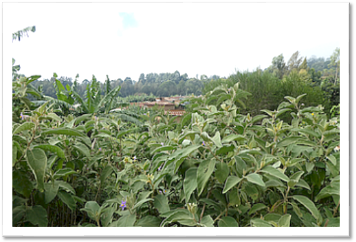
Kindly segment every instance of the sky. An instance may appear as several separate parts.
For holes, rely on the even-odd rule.
[[[320,236],[349,235],[349,221],[350,147],[350,88],[349,83],[350,67],[349,63],[350,47],[350,3],[106,3],[29,3],[2,3],[2,63],[3,67],[2,82],[2,132],[3,149],[2,156],[2,190],[5,198],[2,203],[3,219],[3,236],[34,235],[61,236],[74,235],[78,236],[89,235],[113,236],[124,235],[144,235],[183,236],[187,235],[214,236],[242,236],[265,235],[294,236],[315,235]],[[20,73],[30,76],[41,75],[43,79],[52,77],[55,71],[59,76],[75,77],[79,73],[78,81],[91,80],[93,73],[99,81],[104,81],[107,74],[111,80],[129,77],[136,81],[140,74],[173,72],[177,70],[182,74],[187,73],[190,78],[197,74],[227,76],[238,70],[242,71],[267,68],[271,64],[273,57],[283,54],[286,63],[294,52],[299,51],[301,56],[330,57],[336,47],[340,47],[341,71],[341,137],[340,141],[343,179],[341,179],[341,199],[343,203],[341,211],[341,226],[337,228],[277,228],[273,230],[266,228],[241,228],[234,230],[227,228],[201,228],[197,230],[170,228],[133,228],[117,229],[103,228],[99,231],[89,228],[71,229],[47,228],[12,228],[10,223],[12,216],[11,205],[12,189],[9,185],[11,164],[11,143],[11,102],[11,59],[14,58],[21,67]],[[11,34],[34,24],[37,31],[19,41],[12,41]]]
[[[300,55],[309,58],[313,56],[329,58],[335,49],[341,45],[341,36],[345,36],[341,27],[344,5],[337,3],[304,3],[226,3],[222,4],[212,3],[110,3],[103,4],[97,3],[3,3],[4,29],[4,36],[8,36],[11,42],[11,34],[26,27],[35,25],[37,31],[19,41],[15,40],[10,44],[12,56],[21,67],[20,73],[30,76],[40,74],[43,79],[52,77],[54,72],[59,76],[75,77],[79,73],[79,81],[86,79],[91,80],[93,74],[100,81],[104,81],[107,74],[111,80],[129,77],[136,81],[140,74],[173,72],[177,70],[182,74],[187,73],[189,77],[200,75],[228,77],[237,71],[251,71],[259,67],[264,69],[271,65],[273,57],[283,54],[286,63],[295,51],[299,51]]]

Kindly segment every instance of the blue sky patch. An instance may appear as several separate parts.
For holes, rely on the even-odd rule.
[[[138,24],[132,13],[119,13],[120,17],[124,18],[123,19],[123,26],[125,29],[130,28],[134,28],[138,26]]]

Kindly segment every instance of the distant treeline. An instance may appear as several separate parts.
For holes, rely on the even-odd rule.
[[[119,78],[115,80],[110,80],[108,76],[106,80],[100,80],[101,89],[103,95],[108,84],[112,88],[122,86],[118,97],[141,96],[160,97],[178,95],[187,95],[191,94],[198,95],[205,93],[213,87],[223,82],[237,82],[236,77],[242,73],[238,73],[227,78],[214,75],[209,77],[205,75],[198,76],[191,78],[186,74],[181,75],[178,70],[173,73],[158,73],[140,74],[137,81],[127,77],[123,80]],[[341,50],[337,48],[331,57],[326,59],[322,57],[318,58],[314,56],[308,59],[300,56],[298,51],[294,53],[286,63],[282,54],[272,59],[272,65],[263,70],[257,69],[260,73],[270,73],[273,78],[280,81],[288,79],[294,70],[300,78],[311,85],[320,87],[328,90],[333,99],[338,95],[335,85],[339,82],[340,64],[339,55]],[[87,85],[93,80],[96,79],[94,74],[92,80],[85,80],[79,83],[77,77],[74,81],[69,77],[63,77],[57,78],[64,86],[68,85],[78,93],[82,97],[84,97]],[[55,79],[51,78],[52,79],[38,80],[32,83],[37,89],[45,95],[56,98]],[[249,73],[252,74],[255,72],[245,72],[245,75]],[[268,84],[264,82],[262,86]],[[35,99],[30,97],[31,101]],[[334,103],[338,103],[336,99]]]
[[[121,89],[119,96],[124,97],[135,95],[147,95],[161,97],[176,95],[186,95],[193,94],[198,95],[202,94],[202,90],[205,83],[212,80],[216,80],[220,78],[219,76],[215,75],[208,77],[205,75],[201,75],[199,79],[195,77],[190,79],[187,74],[182,75],[177,71],[173,73],[164,73],[156,74],[158,73],[141,74],[138,81],[135,81],[128,77],[123,80],[120,78],[116,80],[109,80],[108,76],[104,83],[101,79],[102,94],[104,94],[105,86],[109,81],[110,88],[114,88],[120,85]],[[56,98],[55,79],[51,78],[52,79],[38,80],[32,83],[35,87],[41,91],[44,95]],[[81,96],[84,96],[87,86],[91,81],[86,79],[79,83],[76,79],[74,80],[69,77],[62,76],[58,79],[65,87],[67,84],[72,88]],[[94,75],[92,79],[96,78]]]

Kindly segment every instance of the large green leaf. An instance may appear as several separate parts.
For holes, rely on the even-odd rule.
[[[256,203],[258,204],[254,204],[251,209],[250,208],[249,215],[250,215],[258,211],[266,208],[267,206],[261,203]]]
[[[185,131],[180,137],[179,135],[178,142],[180,145],[187,137],[188,135],[188,137],[192,142],[194,139],[196,134],[200,134],[199,133],[198,131]]]
[[[223,184],[226,180],[229,174],[229,170],[230,172],[228,165],[226,163],[220,162],[221,163],[217,163],[216,166],[215,176],[219,182]]]
[[[31,128],[35,127],[35,124],[31,122],[26,122],[24,123],[19,126],[13,131],[13,135],[19,133],[23,131],[33,129]]]
[[[292,136],[294,137],[289,137],[284,139],[279,142],[278,141],[277,147],[282,147],[287,146],[291,144],[297,144],[295,143],[301,139],[301,137],[297,136]]]
[[[206,184],[209,179],[210,178],[215,166],[215,160],[213,159],[209,160],[204,160],[199,166],[197,172],[197,180],[198,196],[200,196],[203,191]]]
[[[271,166],[267,166],[265,167],[260,171],[263,172],[267,173],[284,181],[288,182],[289,180],[289,178],[284,174],[282,172]]]
[[[88,201],[85,205],[85,207],[79,210],[87,212],[88,216],[93,220],[96,221],[99,217],[100,216],[99,211],[100,207],[97,203],[96,201]]]
[[[324,187],[315,198],[315,201],[317,201],[324,198],[335,195],[340,195],[340,187],[338,186],[333,186],[329,185],[325,187]]]
[[[133,208],[134,209],[138,208],[143,204],[149,201],[153,201],[155,199],[149,198],[145,198],[147,199],[143,199],[136,203]]]
[[[64,181],[61,181],[57,180],[54,182],[58,183],[59,187],[63,189],[68,192],[71,192],[74,196],[76,193],[73,187],[68,183]]]
[[[185,200],[187,204],[188,203],[190,199],[190,197],[192,193],[197,187],[197,168],[195,167],[191,167],[193,168],[190,168],[186,171],[185,176],[183,183],[183,187],[185,196]]]
[[[47,117],[53,120],[61,122],[63,120],[61,118],[54,113],[48,113],[46,117]]]
[[[251,123],[254,123],[262,119],[267,117],[267,115],[257,115],[252,118]]]
[[[47,163],[47,157],[45,153],[42,149],[35,148],[32,150],[27,150],[26,154],[26,158],[29,165],[34,175],[37,182],[37,188],[41,191],[45,190],[44,189],[44,179]]]
[[[89,148],[85,145],[81,143],[77,143],[77,144],[73,146],[74,148],[82,154],[89,158],[90,156],[90,152]]]
[[[152,151],[151,150],[151,154],[152,154],[163,151],[168,151],[176,149],[176,147],[172,146],[161,146],[159,147],[158,147]]]
[[[303,175],[304,171],[299,171],[290,176],[290,181],[288,183],[288,187],[289,185],[292,189],[299,181],[301,176]]]
[[[215,227],[213,226],[214,222],[210,215],[206,215],[208,216],[205,216],[201,219],[200,224],[201,226],[206,227]]]
[[[235,147],[232,143],[230,146],[222,146],[222,147],[217,149],[215,153],[217,156],[220,155],[226,155],[228,153],[233,151]]]
[[[261,176],[255,173],[252,173],[244,177],[250,182],[256,184],[260,186],[263,186],[264,188],[265,184],[263,181]]]
[[[12,223],[14,228],[16,226],[18,222],[20,222],[25,215],[26,213],[26,209],[27,209],[25,205],[20,205],[22,206],[17,206],[12,209]]]
[[[297,186],[305,188],[309,190],[311,190],[311,189],[307,182],[302,179],[301,179],[298,181],[299,182],[294,185]]]
[[[246,138],[245,136],[233,134],[231,134],[229,135],[224,137],[221,142],[224,143],[228,143],[232,141],[236,140],[240,142],[244,141]]]
[[[43,207],[39,205],[35,205],[35,206],[28,208],[26,212],[26,221],[28,221],[34,225],[38,225],[40,227],[45,227],[48,225],[47,212]]]
[[[169,157],[169,161],[166,163],[166,167],[167,166],[176,159],[176,163],[174,172],[176,172],[186,157],[190,155],[193,152],[197,150],[200,146],[201,145],[193,145],[176,151]]]
[[[106,105],[107,105],[109,109],[110,108],[113,101],[117,96],[118,95],[120,90],[121,90],[121,86],[117,86],[108,93],[102,98],[97,106],[100,108],[101,106]]]
[[[14,190],[19,193],[28,198],[30,196],[31,192],[33,189],[33,185],[29,177],[28,178],[28,174],[23,171],[19,170],[14,170],[12,173],[12,185]]]
[[[140,129],[141,128],[138,127],[134,128],[126,130],[119,132],[116,138],[119,138],[129,133],[136,132],[134,131],[139,131]]]
[[[115,207],[106,207],[108,208],[104,208],[101,213],[101,216],[100,220],[103,227],[107,227],[112,221],[114,212],[115,212]]]
[[[73,97],[74,97],[76,101],[80,104],[80,106],[83,110],[84,112],[88,114],[91,113],[87,105],[82,98],[76,91],[72,90]]]
[[[136,215],[134,214],[129,214],[125,216],[122,216],[117,222],[116,226],[119,227],[133,227],[134,224],[136,220]]]
[[[277,224],[279,220],[282,216],[281,214],[273,213],[269,213],[265,215],[264,215],[263,219],[266,221],[273,221]]]
[[[291,215],[287,214],[285,215],[284,215],[279,219],[278,223],[279,227],[290,227],[290,225]]]
[[[251,219],[251,221],[250,221],[252,226],[255,227],[272,227],[272,225],[266,221],[263,220],[258,218],[253,218],[255,219]]]
[[[223,191],[223,193],[225,193],[235,186],[238,183],[243,179],[236,176],[229,176],[226,180],[225,185]]]
[[[299,132],[303,134],[306,134],[317,138],[321,137],[319,136],[321,135],[312,130],[307,128],[294,128],[289,131],[298,132]]]
[[[300,95],[296,98],[295,99],[295,104],[299,104],[298,103],[301,99],[302,98],[308,94],[305,93]]]
[[[44,150],[45,151],[49,151],[53,153],[57,154],[57,156],[61,158],[65,158],[65,155],[62,149],[57,146],[53,145],[49,145],[45,144],[47,145],[41,144],[43,145],[37,145],[33,147],[35,148],[39,148]]]
[[[331,172],[332,176],[333,177],[338,176],[340,173],[339,167],[334,165],[329,161],[326,161],[326,164],[329,171]]]
[[[309,210],[315,219],[320,220],[322,219],[321,215],[319,211],[316,207],[314,203],[308,198],[304,196],[300,195],[294,195],[293,198],[294,199],[299,202]]]
[[[214,136],[212,139],[211,137],[211,139],[217,147],[220,147],[218,148],[222,147],[221,139],[220,137],[220,133],[221,132],[217,131]]]
[[[226,216],[219,220],[218,225],[218,227],[239,227],[237,222],[236,219],[233,218],[229,216]]]
[[[78,125],[79,123],[88,119],[93,115],[91,114],[86,114],[82,115],[76,118],[75,120],[75,124]]]
[[[159,227],[161,222],[161,219],[155,216],[148,215],[146,216],[145,216],[136,222],[136,226],[147,227]]]
[[[51,202],[57,195],[59,187],[58,183],[54,182],[55,183],[45,183],[44,188],[45,186],[45,203],[47,204]]]
[[[162,222],[160,226],[163,227],[168,224],[171,223],[176,222],[180,220],[190,220],[192,219],[188,210],[186,209],[175,209],[177,210],[170,211],[166,213],[168,215],[161,214],[162,217],[166,217]]]
[[[284,113],[289,111],[293,109],[287,108],[281,108],[283,109],[279,109],[276,115],[276,118]]]
[[[241,203],[241,201],[237,188],[233,188],[229,193],[229,205],[231,206],[240,205]]]
[[[77,172],[70,168],[64,168],[59,170],[54,174],[54,179],[68,175],[74,174]]]
[[[155,196],[154,200],[154,204],[155,208],[160,212],[158,213],[164,213],[169,211],[170,209],[168,204],[168,200],[167,197],[161,194],[157,194],[159,195]]]
[[[113,171],[113,170],[112,166],[108,165],[103,169],[103,170],[100,175],[100,180],[102,184],[104,183],[106,179],[110,176]]]
[[[58,196],[62,201],[63,202],[73,211],[75,210],[76,206],[76,202],[71,195],[71,194],[68,193],[64,191],[59,191],[58,194]]]

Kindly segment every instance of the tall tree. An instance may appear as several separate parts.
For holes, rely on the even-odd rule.
[[[141,73],[139,77],[139,81],[143,82],[143,85],[145,81],[145,77],[144,73]]]
[[[278,78],[282,79],[283,75],[285,74],[287,70],[286,63],[285,63],[283,54],[281,54],[278,56],[273,58],[272,61],[272,71]]]
[[[173,79],[176,84],[178,84],[180,80],[180,75],[179,71],[175,71],[174,74],[174,79]]]
[[[308,59],[304,58],[303,63],[300,65],[299,69],[302,70],[302,69],[307,70],[308,69],[307,60]]]
[[[209,78],[204,74],[200,76],[200,80],[207,80]]]
[[[328,65],[329,69],[331,67],[335,67],[335,78],[334,83],[335,85],[337,80],[338,74],[338,73],[340,70],[340,48],[336,48],[333,54],[330,58],[330,64]]]
[[[300,64],[301,66],[302,61],[302,57],[299,56],[299,51],[296,51],[291,57],[288,62],[287,65],[288,63],[289,72],[293,70],[294,69],[300,70],[299,69]]]

